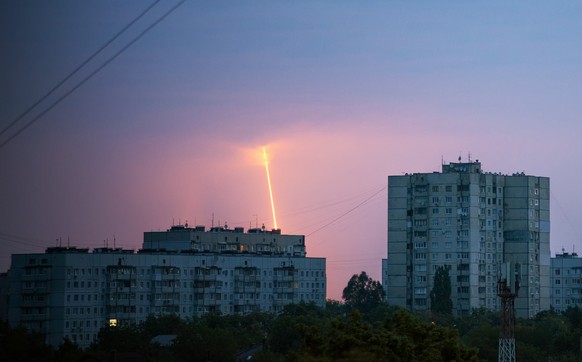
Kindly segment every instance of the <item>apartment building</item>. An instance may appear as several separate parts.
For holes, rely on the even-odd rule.
[[[468,314],[473,309],[483,307],[495,311],[501,306],[497,294],[497,282],[500,276],[502,263],[510,263],[520,281],[520,291],[515,303],[516,315],[522,317],[530,317],[550,307],[549,188],[549,178],[526,175],[522,173],[507,175],[483,171],[479,161],[462,162],[443,164],[441,172],[415,173],[388,177],[388,258],[383,260],[383,282],[389,303],[401,306],[415,312],[430,312],[429,292],[432,288],[435,270],[441,266],[447,266],[451,277],[453,313],[458,316]]]
[[[569,253],[562,251],[562,254],[557,254],[551,258],[551,304],[556,312],[561,312],[571,307],[582,307],[582,259],[575,253]]]
[[[246,232],[241,228],[214,227],[207,231],[202,227],[191,228],[184,224],[161,232],[146,232],[142,249],[136,252],[119,248],[97,248],[92,250],[72,247],[53,247],[40,254],[18,254],[12,256],[8,318],[11,325],[24,325],[30,330],[45,334],[46,342],[57,347],[66,337],[83,347],[89,346],[103,326],[116,326],[141,322],[149,315],[175,314],[185,318],[217,311],[225,315],[261,312],[279,313],[285,305],[302,301],[311,302],[323,307],[326,300],[326,275],[325,258],[306,258],[304,235],[283,235],[279,230],[251,229]]]

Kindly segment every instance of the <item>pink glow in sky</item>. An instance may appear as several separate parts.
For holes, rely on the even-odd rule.
[[[138,249],[144,231],[167,229],[173,221],[210,226],[212,220],[234,226],[274,225],[261,150],[267,145],[278,224],[284,233],[305,234],[309,256],[327,257],[328,297],[338,299],[350,276],[363,270],[381,280],[381,261],[387,250],[387,177],[392,174],[439,171],[441,160],[454,161],[460,155],[480,160],[485,171],[508,173],[522,172],[551,177],[551,252],[582,250],[582,239],[576,226],[582,219],[577,200],[582,199],[580,180],[582,92],[580,3],[530,3],[386,2],[360,4],[344,2],[193,2],[188,2],[20,136],[0,150],[0,270],[8,269],[11,253],[40,252],[61,238],[79,246],[96,247],[115,236],[119,246]],[[0,2],[0,128],[4,127],[133,18],[151,2],[83,1],[8,1]],[[93,69],[174,3],[163,3],[94,63]]]

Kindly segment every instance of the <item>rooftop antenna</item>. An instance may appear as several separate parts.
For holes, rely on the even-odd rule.
[[[70,248],[70,237],[67,237],[67,248]]]
[[[472,153],[468,152],[468,163],[471,163],[471,154]]]
[[[113,236],[113,247],[115,250],[116,246],[116,238],[114,234]]]
[[[214,211],[212,214],[211,223],[211,227],[214,227]]]

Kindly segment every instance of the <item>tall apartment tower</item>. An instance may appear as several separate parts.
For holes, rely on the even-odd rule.
[[[497,285],[502,263],[510,263],[520,279],[521,291],[515,302],[516,317],[530,317],[550,307],[549,178],[532,176],[521,173],[510,175],[483,172],[479,161],[462,162],[442,164],[442,172],[408,174],[388,177],[388,258],[383,260],[383,282],[389,303],[401,306],[415,312],[430,312],[430,295],[436,270],[439,266],[448,265],[451,279],[453,313],[458,316],[468,314],[473,309],[483,307],[492,310],[499,310],[500,302],[497,293]]]

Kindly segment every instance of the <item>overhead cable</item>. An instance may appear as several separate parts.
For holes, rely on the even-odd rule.
[[[91,73],[51,104],[43,111],[36,116],[8,138],[4,142],[0,143],[0,150],[11,141],[47,113],[51,110],[99,72],[125,51],[136,42],[168,16],[187,0],[182,0],[175,5],[140,33],[128,43]]]

